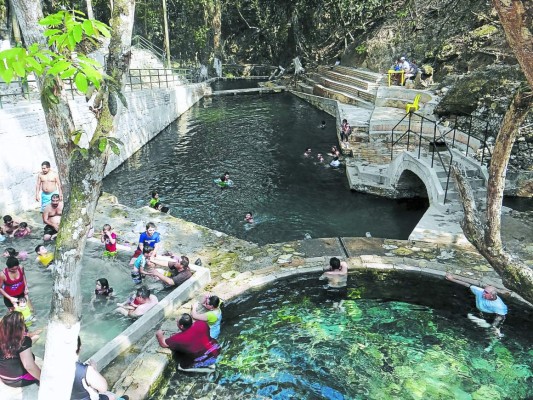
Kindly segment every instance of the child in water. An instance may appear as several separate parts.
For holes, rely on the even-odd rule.
[[[105,278],[101,278],[96,280],[96,282],[94,294],[98,296],[103,296],[107,297],[112,295],[113,290],[114,289],[109,287],[109,283],[107,279]]]
[[[147,262],[153,254],[154,249],[149,246],[144,246],[141,254],[137,258],[132,266],[131,275],[133,282],[136,285],[142,283],[142,278],[145,272],[144,268]]]
[[[21,261],[26,261],[26,260],[28,257],[28,253],[24,251],[17,252],[14,248],[6,248],[3,254],[4,257],[13,257],[17,258]]]
[[[249,212],[245,215],[245,219],[244,219],[247,223],[252,224],[254,223],[253,215],[252,212]]]
[[[29,328],[33,323],[34,319],[35,319],[33,315],[32,310],[28,304],[28,301],[26,297],[22,297],[18,299],[18,303],[15,305],[14,310],[21,313],[24,317],[26,327]]]
[[[14,231],[11,236],[11,237],[20,238],[27,236],[31,233],[31,230],[26,222],[21,222],[17,228]]]
[[[54,259],[54,255],[51,253],[49,253],[44,245],[40,244],[35,248],[35,252],[38,254],[36,260],[39,263],[43,266],[47,268],[51,266],[53,263]]]
[[[115,257],[117,254],[117,248],[116,241],[117,235],[109,224],[104,224],[101,237],[101,242],[105,244],[105,250],[103,254],[104,257]]]
[[[156,191],[152,191],[151,195],[152,197],[150,201],[149,200],[149,205],[151,208],[155,208],[155,206],[159,201],[159,195]]]

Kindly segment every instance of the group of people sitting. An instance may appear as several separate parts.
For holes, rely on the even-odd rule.
[[[414,80],[420,72],[420,81],[423,86],[427,86],[432,83],[433,69],[431,66],[426,64],[419,67],[414,60],[409,61],[403,56],[396,60],[396,63],[391,67],[395,71],[403,71],[404,78],[402,83],[400,75],[394,75],[394,83],[397,85],[406,85],[406,82]]]

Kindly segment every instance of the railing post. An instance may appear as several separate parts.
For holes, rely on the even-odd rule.
[[[419,159],[420,159],[421,151],[422,138],[423,132],[423,125],[424,117],[421,117],[420,123],[419,140],[418,158]]]
[[[481,165],[483,165],[484,159],[485,150],[487,142],[488,130],[488,122],[487,120],[485,127],[484,138],[483,143],[483,147],[481,161]]]
[[[392,129],[391,134],[391,162],[393,158],[394,139],[394,129]]]
[[[431,163],[431,167],[432,169],[434,165],[434,161],[436,148],[435,141],[436,143],[436,136],[437,126],[435,123],[434,128],[433,139],[432,146],[433,144],[432,151]]]
[[[411,126],[411,119],[412,113],[409,113],[408,127],[407,144],[407,151],[409,151],[410,140]]]

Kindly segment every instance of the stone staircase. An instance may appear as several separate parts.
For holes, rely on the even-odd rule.
[[[298,90],[303,92],[340,101],[342,103],[349,104],[368,109],[373,109],[376,92],[379,82],[383,75],[360,69],[338,66],[334,67],[319,67],[316,72],[311,72],[305,77],[303,82],[298,83]]]
[[[312,95],[337,100],[337,123],[346,118],[353,128],[349,144],[339,147],[346,157],[347,176],[352,189],[394,198],[413,196],[417,190],[421,196],[426,191],[433,205],[449,212],[459,209],[458,195],[453,179],[449,174],[451,159],[458,164],[470,182],[477,199],[486,198],[487,171],[475,160],[466,156],[467,143],[471,153],[479,148],[480,143],[459,130],[454,133],[454,148],[440,153],[432,153],[428,142],[443,137],[450,143],[449,128],[438,124],[432,112],[439,100],[428,91],[413,90],[398,86],[388,86],[384,75],[360,69],[341,66],[329,67],[319,67],[316,71],[308,73],[297,85],[297,90]],[[420,93],[420,109],[414,114],[406,115],[405,106],[412,101]],[[412,132],[407,143],[407,136],[401,137],[407,131]]]

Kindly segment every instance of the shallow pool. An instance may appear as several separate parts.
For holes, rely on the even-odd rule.
[[[262,290],[252,291],[228,303],[225,308],[221,339],[224,349],[215,374],[198,376],[176,373],[154,398],[171,400],[207,397],[221,399],[506,399],[533,399],[533,386],[531,338],[533,314],[508,301],[510,313],[502,331],[506,336],[498,341],[482,329],[472,324],[465,316],[474,305],[474,299],[465,288],[456,286],[445,280],[394,273],[351,275],[342,310],[335,310],[332,305],[340,299],[329,295],[313,275],[279,282]]]

